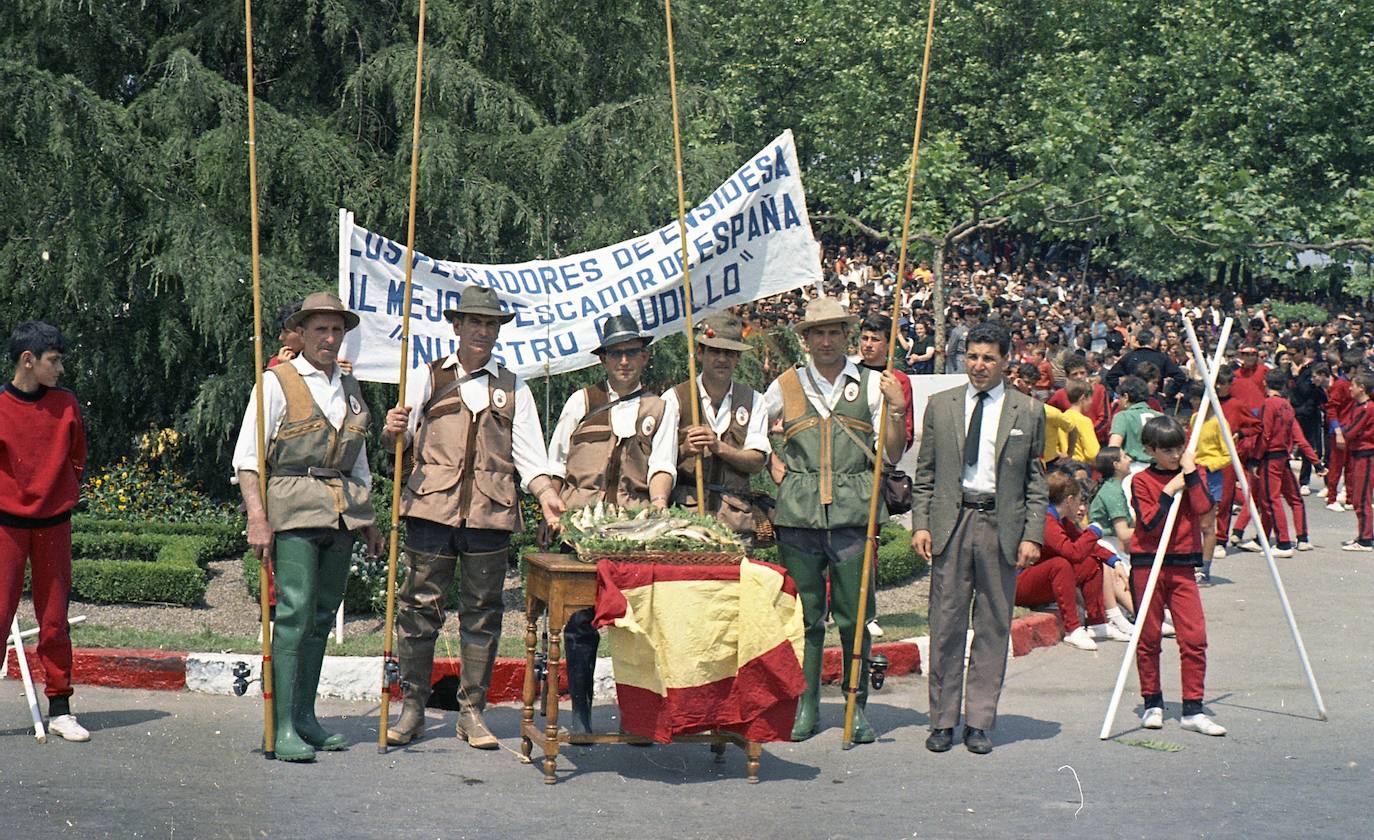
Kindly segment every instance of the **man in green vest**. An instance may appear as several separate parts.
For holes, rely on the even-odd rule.
[[[366,455],[369,414],[357,381],[340,370],[336,358],[345,333],[358,325],[358,315],[348,311],[337,296],[326,292],[311,294],[285,324],[288,330],[300,334],[301,354],[268,370],[263,379],[267,483],[267,499],[260,497],[258,480],[256,402],[250,399],[232,459],[248,517],[248,543],[265,569],[270,563],[275,572],[277,599],[272,649],[276,758],[287,761],[312,761],[316,750],[343,750],[349,745],[345,736],[326,732],[316,719],[314,707],[328,632],[344,594],[356,532],[362,536],[374,557],[383,550],[370,499],[371,476]]]
[[[889,414],[882,450],[889,464],[899,461],[904,448],[906,401],[899,381],[889,373],[862,369],[847,359],[850,332],[857,320],[838,301],[822,297],[809,302],[804,318],[794,327],[812,360],[808,364],[786,371],[771,384],[763,399],[771,422],[783,421],[783,445],[772,461],[772,475],[779,484],[775,521],[781,562],[795,582],[802,601],[805,629],[804,670],[806,690],[799,705],[792,734],[793,740],[806,740],[817,731],[821,670],[827,608],[826,578],[830,584],[829,613],[833,614],[845,652],[852,652],[876,448],[876,433],[884,400]],[[868,660],[871,640],[864,629],[863,655],[853,736],[854,743],[870,743],[876,738],[863,713],[867,695]],[[868,589],[867,615],[875,614],[873,588]],[[888,515],[879,501],[880,522]],[[847,691],[850,669],[844,668]]]
[[[754,534],[754,516],[749,477],[762,469],[771,450],[762,395],[732,377],[743,352],[752,348],[743,339],[743,326],[739,319],[727,312],[708,315],[695,324],[701,424],[695,426],[681,425],[681,418],[690,418],[690,383],[684,381],[664,394],[664,401],[677,409],[680,420],[678,439],[678,474],[672,497],[673,504],[696,509],[696,462],[699,454],[703,468],[707,513],[733,529],[748,544]]]

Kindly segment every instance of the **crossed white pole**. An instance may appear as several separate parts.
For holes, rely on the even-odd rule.
[[[39,744],[46,743],[47,736],[37,698],[34,682],[29,668],[23,640],[38,633],[38,627],[21,632],[17,614],[12,621],[9,636],[6,641],[3,663],[0,667],[0,677],[8,670],[9,647],[14,648],[22,682],[34,726],[35,737]],[[86,620],[85,614],[69,619],[69,625],[74,625]]]
[[[1195,451],[1209,405],[1218,418],[1221,434],[1231,458],[1231,465],[1236,474],[1238,488],[1244,496],[1259,533],[1259,539],[1287,621],[1295,642],[1303,669],[1316,705],[1319,719],[1325,721],[1327,715],[1313,672],[1274,559],[1271,546],[1262,526],[1242,463],[1235,448],[1230,428],[1215,391],[1215,380],[1225,352],[1233,322],[1229,317],[1223,324],[1215,353],[1209,365],[1198,341],[1191,319],[1184,318],[1183,322],[1194,360],[1202,376],[1207,400],[1195,414],[1187,447],[1190,452]],[[1126,650],[1099,738],[1104,740],[1109,737],[1112,723],[1116,716],[1127,676],[1138,645],[1142,628],[1175,524],[1182,493],[1175,493],[1172,499],[1164,525],[1162,538],[1156,552],[1142,597],[1136,605],[1136,616],[1131,639]]]

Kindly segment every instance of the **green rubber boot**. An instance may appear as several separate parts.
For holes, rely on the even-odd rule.
[[[807,740],[815,734],[818,728],[819,712],[819,697],[823,648],[808,643],[805,647],[802,668],[806,683],[806,687],[799,701],[791,737],[794,742]]]
[[[308,744],[317,750],[326,751],[340,751],[348,749],[350,742],[345,735],[327,732],[317,720],[314,708],[326,644],[313,638],[302,643],[297,682],[294,723],[297,734]]]
[[[296,731],[294,722],[295,700],[298,693],[297,685],[299,665],[297,651],[277,651],[273,655],[273,673],[275,738],[274,753],[276,759],[291,762],[308,762],[315,760],[315,751]]]
[[[866,663],[860,668],[860,680],[856,700],[852,737],[852,744],[866,744],[876,742],[876,734],[866,719],[865,710],[869,690],[868,667]],[[848,700],[848,674],[847,669],[844,680],[844,696],[846,704]]]

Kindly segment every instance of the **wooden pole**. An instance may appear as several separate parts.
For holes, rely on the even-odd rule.
[[[397,407],[404,407],[405,403],[410,345],[410,312],[413,292],[412,277],[415,237],[419,147],[421,123],[421,102],[426,0],[419,0],[417,41],[406,253],[404,283],[400,360]],[[403,480],[402,469],[405,446],[405,434],[396,435],[393,457],[394,461],[384,634],[383,669],[381,685],[378,744],[378,753],[387,753],[387,735],[392,667],[398,547],[399,512]]]
[[[701,411],[695,360],[695,339],[694,335],[692,290],[688,263],[689,257],[685,216],[685,198],[680,124],[675,67],[675,54],[671,7],[671,0],[664,0],[664,7],[667,42],[671,104],[672,112],[678,204],[678,216],[681,250],[684,296],[685,322],[688,356],[690,414],[692,425],[701,425]],[[698,513],[703,516],[707,515],[707,509],[703,457],[699,452],[694,458],[695,486]]]
[[[878,524],[877,520],[885,453],[885,442],[887,419],[887,406],[885,397],[881,404],[877,429],[877,449],[873,467],[866,540],[858,594],[853,645],[848,665],[849,687],[847,691],[843,732],[842,749],[850,749],[853,745],[853,732],[867,618],[866,611],[871,569],[876,551]],[[918,170],[919,154],[937,0],[930,0],[922,68],[919,87],[917,116],[914,130],[902,228],[888,352],[885,372],[892,372],[894,355],[898,342],[898,328],[901,315],[902,294],[908,256],[909,233],[915,183]]]
[[[260,258],[259,213],[257,182],[253,48],[252,31],[252,0],[245,0],[247,121],[250,199],[251,252],[254,334],[257,471],[260,498],[266,511],[268,501],[266,467],[265,462],[266,445],[263,372],[265,368],[263,341]],[[275,759],[274,697],[272,655],[272,625],[270,619],[268,571],[271,558],[269,553],[263,560],[259,576],[259,597],[262,650],[261,679],[264,718],[263,747],[265,757]]]

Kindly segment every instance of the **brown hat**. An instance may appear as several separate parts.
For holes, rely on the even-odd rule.
[[[354,329],[359,323],[359,316],[346,308],[339,297],[329,292],[318,292],[308,295],[303,301],[301,309],[289,316],[283,324],[288,331],[296,331],[309,316],[316,314],[336,314],[343,317],[346,331]]]
[[[793,329],[798,335],[803,335],[809,330],[814,327],[832,324],[842,323],[852,327],[859,319],[848,311],[838,300],[828,297],[818,297],[807,304],[804,317],[793,325]]]
[[[455,320],[458,315],[468,314],[489,316],[499,318],[501,323],[506,323],[515,318],[515,313],[507,312],[501,309],[498,297],[494,290],[484,287],[470,287],[462,292],[458,304],[455,308],[444,310],[443,315],[445,319],[451,322]]]
[[[694,329],[696,343],[713,348],[742,352],[750,350],[751,346],[743,340],[743,323],[737,318],[726,311],[709,315],[696,322]]]

